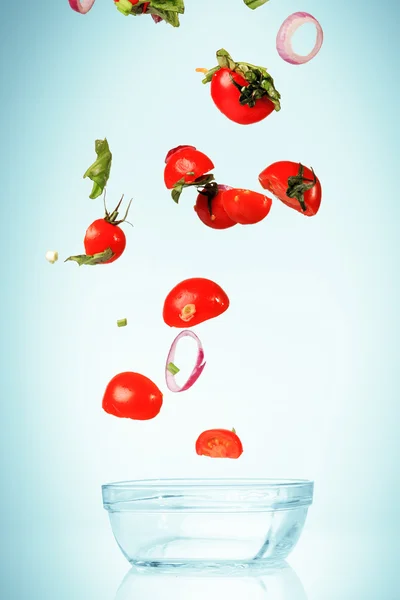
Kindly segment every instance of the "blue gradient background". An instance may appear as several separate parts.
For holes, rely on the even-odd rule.
[[[100,485],[107,481],[139,477],[230,476],[304,477],[316,480],[315,500],[303,535],[290,560],[311,600],[399,599],[397,576],[399,472],[398,335],[398,229],[400,204],[397,193],[398,137],[398,2],[274,0],[253,13],[239,0],[190,0],[179,31],[146,19],[124,19],[108,0],[98,0],[88,16],[76,15],[65,0],[53,2],[29,2],[22,8],[2,1],[0,10],[1,48],[2,293],[1,494],[1,598],[112,600],[128,566],[113,540],[101,502]],[[166,150],[183,142],[195,145],[213,157],[219,182],[258,189],[257,174],[275,159],[299,160],[314,167],[324,186],[323,206],[317,218],[307,219],[275,202],[270,217],[259,225],[217,232],[204,228],[193,212],[194,195],[189,190],[177,208],[163,187],[162,172]],[[208,368],[193,390],[179,398],[166,394],[161,416],[148,423],[121,422],[101,412],[101,397],[107,381],[122,370],[142,371],[162,386],[164,355],[175,334],[163,324],[159,311],[165,295],[176,282],[192,275],[218,280],[231,297],[231,309],[221,318],[198,327],[207,352]],[[256,127],[240,128],[217,113],[194,67],[214,67],[216,49],[226,47],[235,58],[268,66],[282,95],[283,110]],[[101,199],[89,201],[90,182],[81,176],[94,157],[94,139],[107,136],[114,156],[107,201],[114,204],[123,192],[134,199],[126,253],[113,267],[81,268],[61,260],[83,250],[82,239],[87,225],[102,214]],[[296,10],[307,10],[322,22],[326,42],[316,59],[299,68],[284,63],[275,52],[275,34],[285,17]],[[246,449],[238,462],[201,460],[193,453],[193,441],[205,427],[237,427]],[[47,249],[58,249],[61,261],[52,267],[43,258]],[[304,50],[313,35],[305,29],[298,36],[297,47]],[[130,326],[118,330],[115,320],[127,316]],[[157,597],[154,591],[134,600]],[[168,598],[168,585],[159,595]]]

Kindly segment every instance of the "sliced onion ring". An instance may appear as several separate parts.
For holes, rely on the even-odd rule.
[[[69,0],[69,3],[72,9],[81,14],[85,14],[89,12],[93,5],[95,1],[96,0]]]
[[[189,330],[185,330],[180,332],[171,345],[166,362],[165,373],[167,387],[172,392],[182,392],[188,390],[198,379],[203,371],[206,364],[204,361],[204,352],[201,341],[193,331]],[[174,362],[176,350],[179,340],[184,337],[191,337],[196,341],[198,348],[198,353],[195,366],[191,374],[186,383],[182,386],[178,385],[175,379],[175,375],[169,371],[168,367],[170,363]]]
[[[291,15],[284,21],[279,30],[276,41],[277,50],[282,59],[291,64],[297,65],[304,64],[308,62],[318,54],[323,42],[323,31],[319,22],[311,15],[305,12],[296,12]],[[314,47],[308,55],[304,56],[296,54],[293,49],[292,44],[292,37],[299,27],[308,22],[313,23],[317,30],[317,39]]]

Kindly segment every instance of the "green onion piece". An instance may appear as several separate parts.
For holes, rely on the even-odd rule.
[[[181,370],[172,363],[169,363],[167,366],[167,370],[174,375],[175,375]]]
[[[127,324],[127,320],[126,318],[124,319],[117,320],[117,326],[120,327],[125,327]]]

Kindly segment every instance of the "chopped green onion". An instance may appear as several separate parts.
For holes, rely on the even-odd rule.
[[[174,375],[175,375],[181,370],[178,368],[171,362],[172,363],[168,363],[167,368],[168,371]]]
[[[127,319],[125,318],[126,319],[117,320],[117,326],[120,327],[125,327],[127,324]]]

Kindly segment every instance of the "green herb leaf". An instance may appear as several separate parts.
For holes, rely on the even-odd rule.
[[[92,255],[78,255],[67,258],[64,262],[73,261],[77,262],[79,266],[86,265],[93,266],[99,264],[105,263],[114,256],[114,254],[110,247],[103,252]]]
[[[244,0],[244,2],[249,8],[253,10],[263,5],[269,1],[270,0]]]
[[[183,178],[177,182],[172,190],[171,195],[173,200],[177,203],[179,203],[179,200],[184,188],[191,187],[203,187],[210,183],[214,181],[214,177],[213,173],[208,175],[205,175],[198,178],[193,181],[194,182],[187,183],[184,178]]]
[[[92,191],[89,197],[92,199],[99,197],[102,193],[106,185],[109,178],[112,160],[112,155],[110,151],[107,139],[102,140],[96,140],[95,145],[95,151],[97,155],[96,161],[88,168],[83,177],[89,177],[93,182],[93,186]]]
[[[180,369],[177,367],[171,362],[172,363],[168,363],[167,368],[168,371],[173,375],[175,375],[180,372]]]
[[[151,0],[149,7],[147,9],[146,14],[151,14],[159,17],[174,27],[180,27],[179,14],[184,14],[185,11],[184,0]],[[134,16],[138,16],[143,14],[143,5],[144,1],[132,6],[132,4],[130,14]]]

